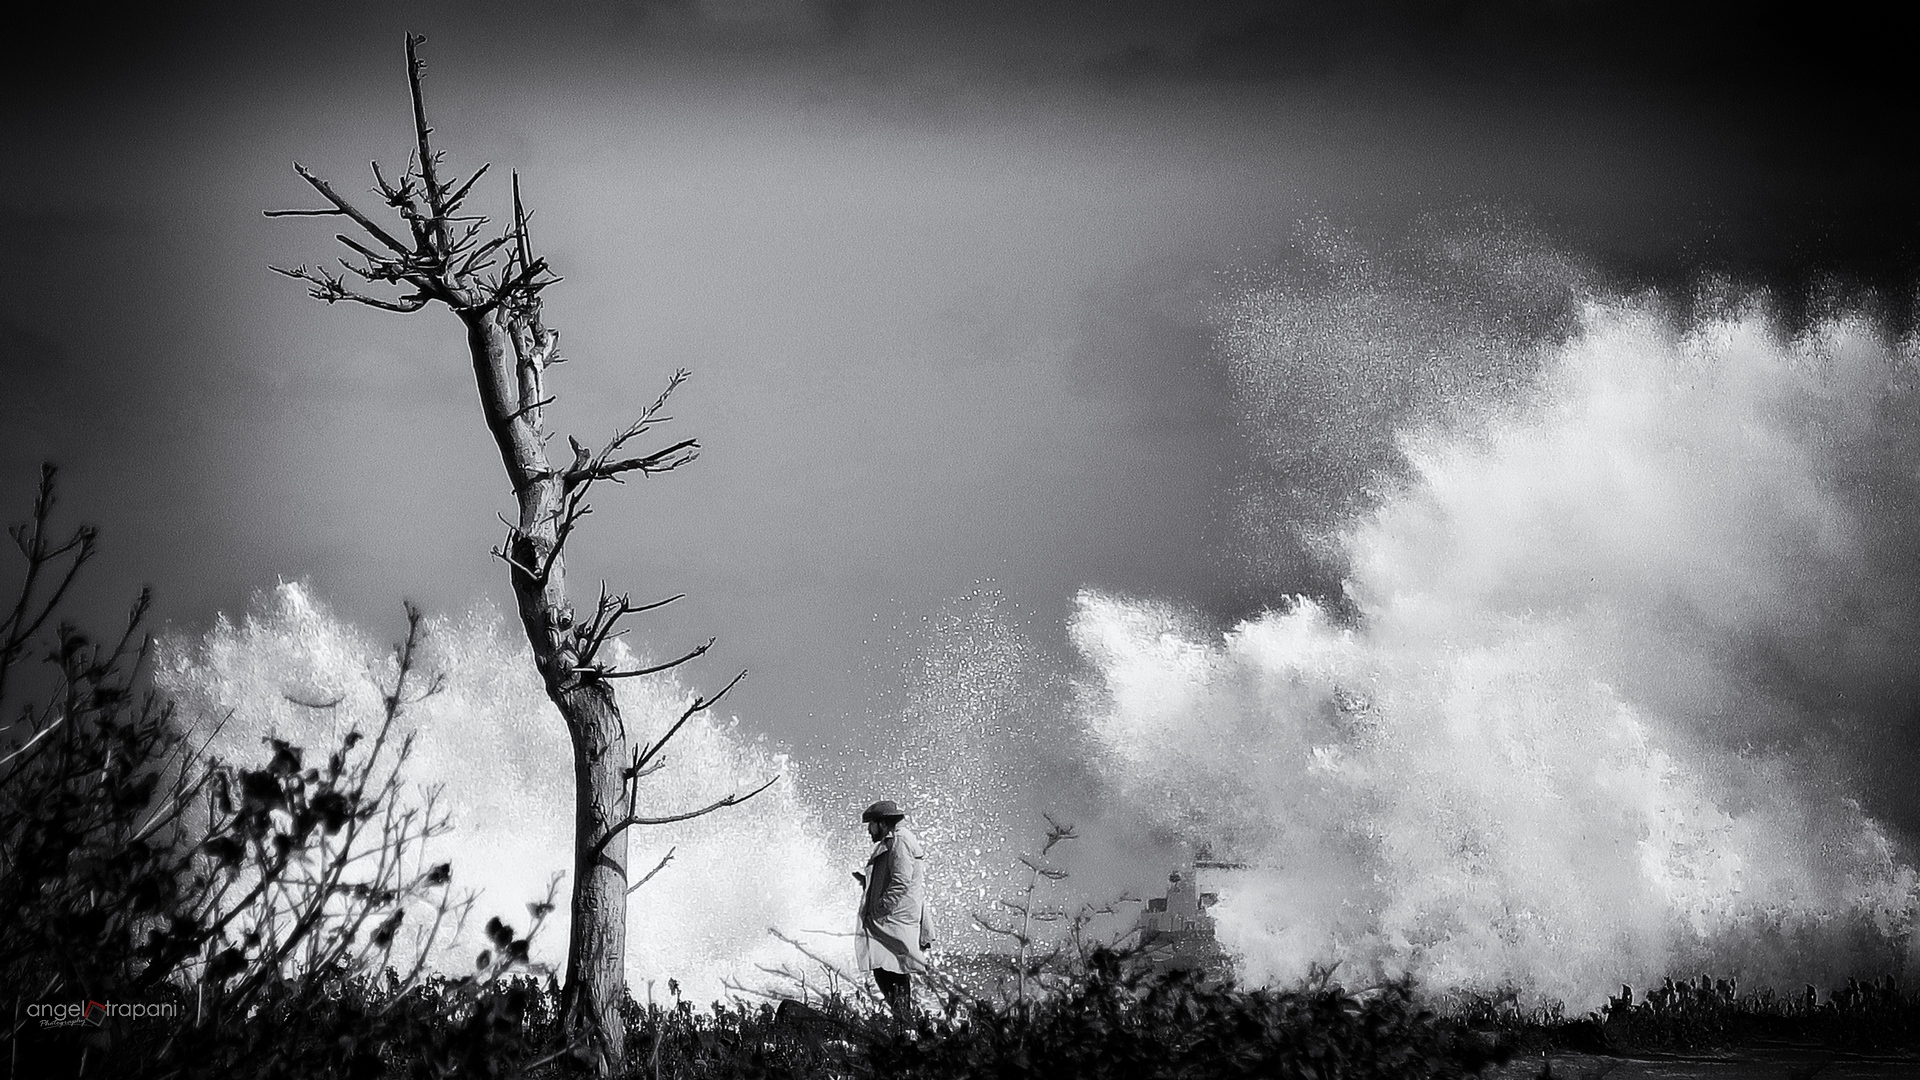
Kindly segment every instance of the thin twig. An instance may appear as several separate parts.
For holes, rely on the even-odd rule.
[[[643,886],[668,865],[673,858],[677,847],[670,849],[654,868],[627,889],[629,895]]]
[[[711,637],[709,640],[677,658],[659,664],[628,671],[598,671],[601,678],[629,678],[655,674],[684,664],[705,654],[718,640]],[[592,670],[589,668],[575,668],[576,671]]]

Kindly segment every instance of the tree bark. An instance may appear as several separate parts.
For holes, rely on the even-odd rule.
[[[624,963],[627,921],[627,834],[622,829],[608,838],[595,855],[592,845],[576,842],[566,987],[563,991],[563,1014],[577,1024],[589,1017],[602,1035],[603,1051],[612,1069],[624,1066],[624,1023],[619,1010],[625,986]],[[623,813],[621,798],[625,739],[621,732],[621,720],[610,686],[602,682],[570,692],[561,708],[573,739],[576,783],[576,838],[606,838]]]
[[[614,826],[623,818],[629,744],[612,686],[593,670],[578,671],[573,611],[565,589],[565,561],[558,529],[565,516],[564,477],[550,467],[543,444],[539,408],[527,409],[519,403],[542,401],[538,383],[554,336],[533,313],[498,309],[464,315],[482,409],[517,497],[519,515],[509,571],[520,618],[548,695],[568,728],[575,762],[575,852],[566,983],[562,995],[563,1015],[573,1035],[586,1037],[604,1075],[624,1068],[624,1026],[619,1007],[624,988],[627,891],[627,836]]]

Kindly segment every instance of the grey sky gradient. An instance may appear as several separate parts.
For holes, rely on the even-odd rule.
[[[101,611],[151,580],[163,619],[195,627],[281,577],[302,577],[356,623],[397,626],[401,596],[441,610],[508,596],[490,547],[507,494],[476,410],[456,321],[439,310],[406,317],[314,304],[265,265],[331,258],[330,228],[259,213],[309,203],[289,160],[362,192],[368,158],[403,162],[408,138],[401,31],[428,33],[429,105],[455,168],[496,165],[483,205],[502,209],[505,168],[521,171],[540,244],[566,281],[550,293],[549,319],[564,332],[558,428],[599,440],[686,365],[674,426],[708,448],[689,471],[603,497],[571,563],[580,582],[690,597],[642,631],[659,652],[718,635],[712,678],[742,665],[755,675],[731,701],[746,723],[807,752],[857,739],[875,694],[873,667],[924,616],[986,580],[1013,599],[1045,646],[1063,650],[1066,602],[1082,586],[1169,598],[1229,619],[1293,591],[1330,592],[1340,572],[1269,530],[1249,567],[1244,486],[1275,458],[1243,441],[1231,384],[1214,346],[1216,303],[1245,274],[1296,273],[1303,236],[1324,225],[1392,238],[1449,215],[1493,214],[1560,250],[1595,280],[1675,284],[1717,271],[1777,286],[1786,306],[1854,282],[1905,291],[1916,263],[1916,189],[1901,153],[1913,100],[1896,58],[1912,55],[1913,29],[1860,5],[1777,25],[1733,5],[1437,4],[1312,5],[764,3],[577,4],[532,16],[524,5],[349,5],[262,15],[240,7],[149,12],[115,28],[14,44],[0,168],[0,219],[11,242],[0,272],[0,504],[23,511],[38,460],[63,464],[67,506],[104,527],[108,547],[88,600]],[[1358,496],[1404,403],[1384,402],[1341,466],[1288,489],[1310,515]]]

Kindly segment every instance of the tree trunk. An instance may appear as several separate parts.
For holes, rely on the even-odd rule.
[[[564,559],[557,530],[564,513],[564,480],[548,463],[541,434],[540,410],[521,407],[520,401],[540,401],[541,357],[528,362],[530,352],[551,352],[551,332],[539,324],[537,313],[513,315],[500,308],[468,319],[469,345],[483,410],[517,497],[519,516],[509,572],[522,624],[546,690],[569,730],[575,762],[575,842],[567,975],[561,1003],[568,1032],[587,1037],[602,1075],[619,1075],[624,1069],[624,1027],[619,1008],[623,992],[627,894],[625,830],[613,831],[625,814],[623,770],[630,758],[625,729],[611,685],[590,671],[577,671],[573,611],[566,594]]]
[[[577,1030],[590,1019],[602,1036],[601,1049],[615,1075],[624,1068],[624,1022],[619,1011],[624,989],[627,895],[627,832],[614,833],[596,855],[583,839],[606,837],[625,811],[621,801],[626,742],[612,688],[603,681],[568,692],[557,700],[573,740],[576,784],[576,843],[566,986],[563,991],[563,1013]]]

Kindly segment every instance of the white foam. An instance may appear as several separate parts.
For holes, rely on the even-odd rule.
[[[1917,880],[1882,828],[1865,815],[1805,727],[1844,719],[1845,702],[1818,698],[1793,663],[1833,665],[1820,678],[1873,680],[1912,656],[1902,597],[1881,591],[1914,580],[1868,509],[1860,468],[1911,504],[1920,478],[1892,452],[1912,439],[1914,359],[1863,321],[1838,320],[1786,341],[1753,309],[1684,329],[1647,304],[1591,305],[1576,336],[1549,359],[1541,391],[1468,426],[1405,433],[1412,475],[1339,533],[1358,622],[1344,627],[1305,597],[1212,637],[1164,606],[1090,592],[1080,595],[1072,634],[1097,673],[1087,686],[1085,716],[1119,796],[1151,824],[1224,846],[1257,865],[1224,887],[1220,929],[1256,978],[1291,978],[1328,959],[1374,976],[1409,971],[1438,986],[1507,986],[1589,1008],[1615,986],[1695,969],[1788,985],[1909,965]]]
[[[669,744],[667,768],[647,779],[639,809],[644,813],[682,812],[780,776],[779,783],[746,804],[694,821],[633,831],[629,854],[635,881],[671,849],[674,860],[630,898],[627,969],[631,988],[644,999],[650,979],[663,999],[670,977],[696,1002],[718,998],[730,981],[756,987],[769,984],[760,964],[777,965],[794,956],[766,931],[846,922],[822,831],[799,789],[803,780],[789,756],[739,731],[735,721],[701,713]],[[524,931],[527,902],[540,899],[551,876],[571,869],[573,765],[566,730],[538,683],[529,652],[497,613],[483,608],[457,618],[430,619],[419,670],[445,675],[444,691],[405,710],[401,727],[416,739],[408,776],[421,790],[437,786],[455,828],[435,843],[434,857],[453,862],[455,886],[480,890],[476,922],[496,914]],[[260,738],[276,735],[321,754],[352,727],[372,731],[394,672],[390,649],[333,616],[299,583],[281,583],[238,621],[223,618],[200,641],[164,641],[158,666],[159,683],[197,724],[232,712],[213,750],[242,764],[264,760]],[[628,730],[657,737],[690,701],[691,691],[669,675],[617,683]],[[563,970],[567,938],[567,886],[563,880],[557,910],[535,942],[534,958]],[[475,926],[464,940],[444,942],[435,962],[447,970],[464,970],[481,947]],[[334,709],[318,709],[290,701],[339,702]]]

